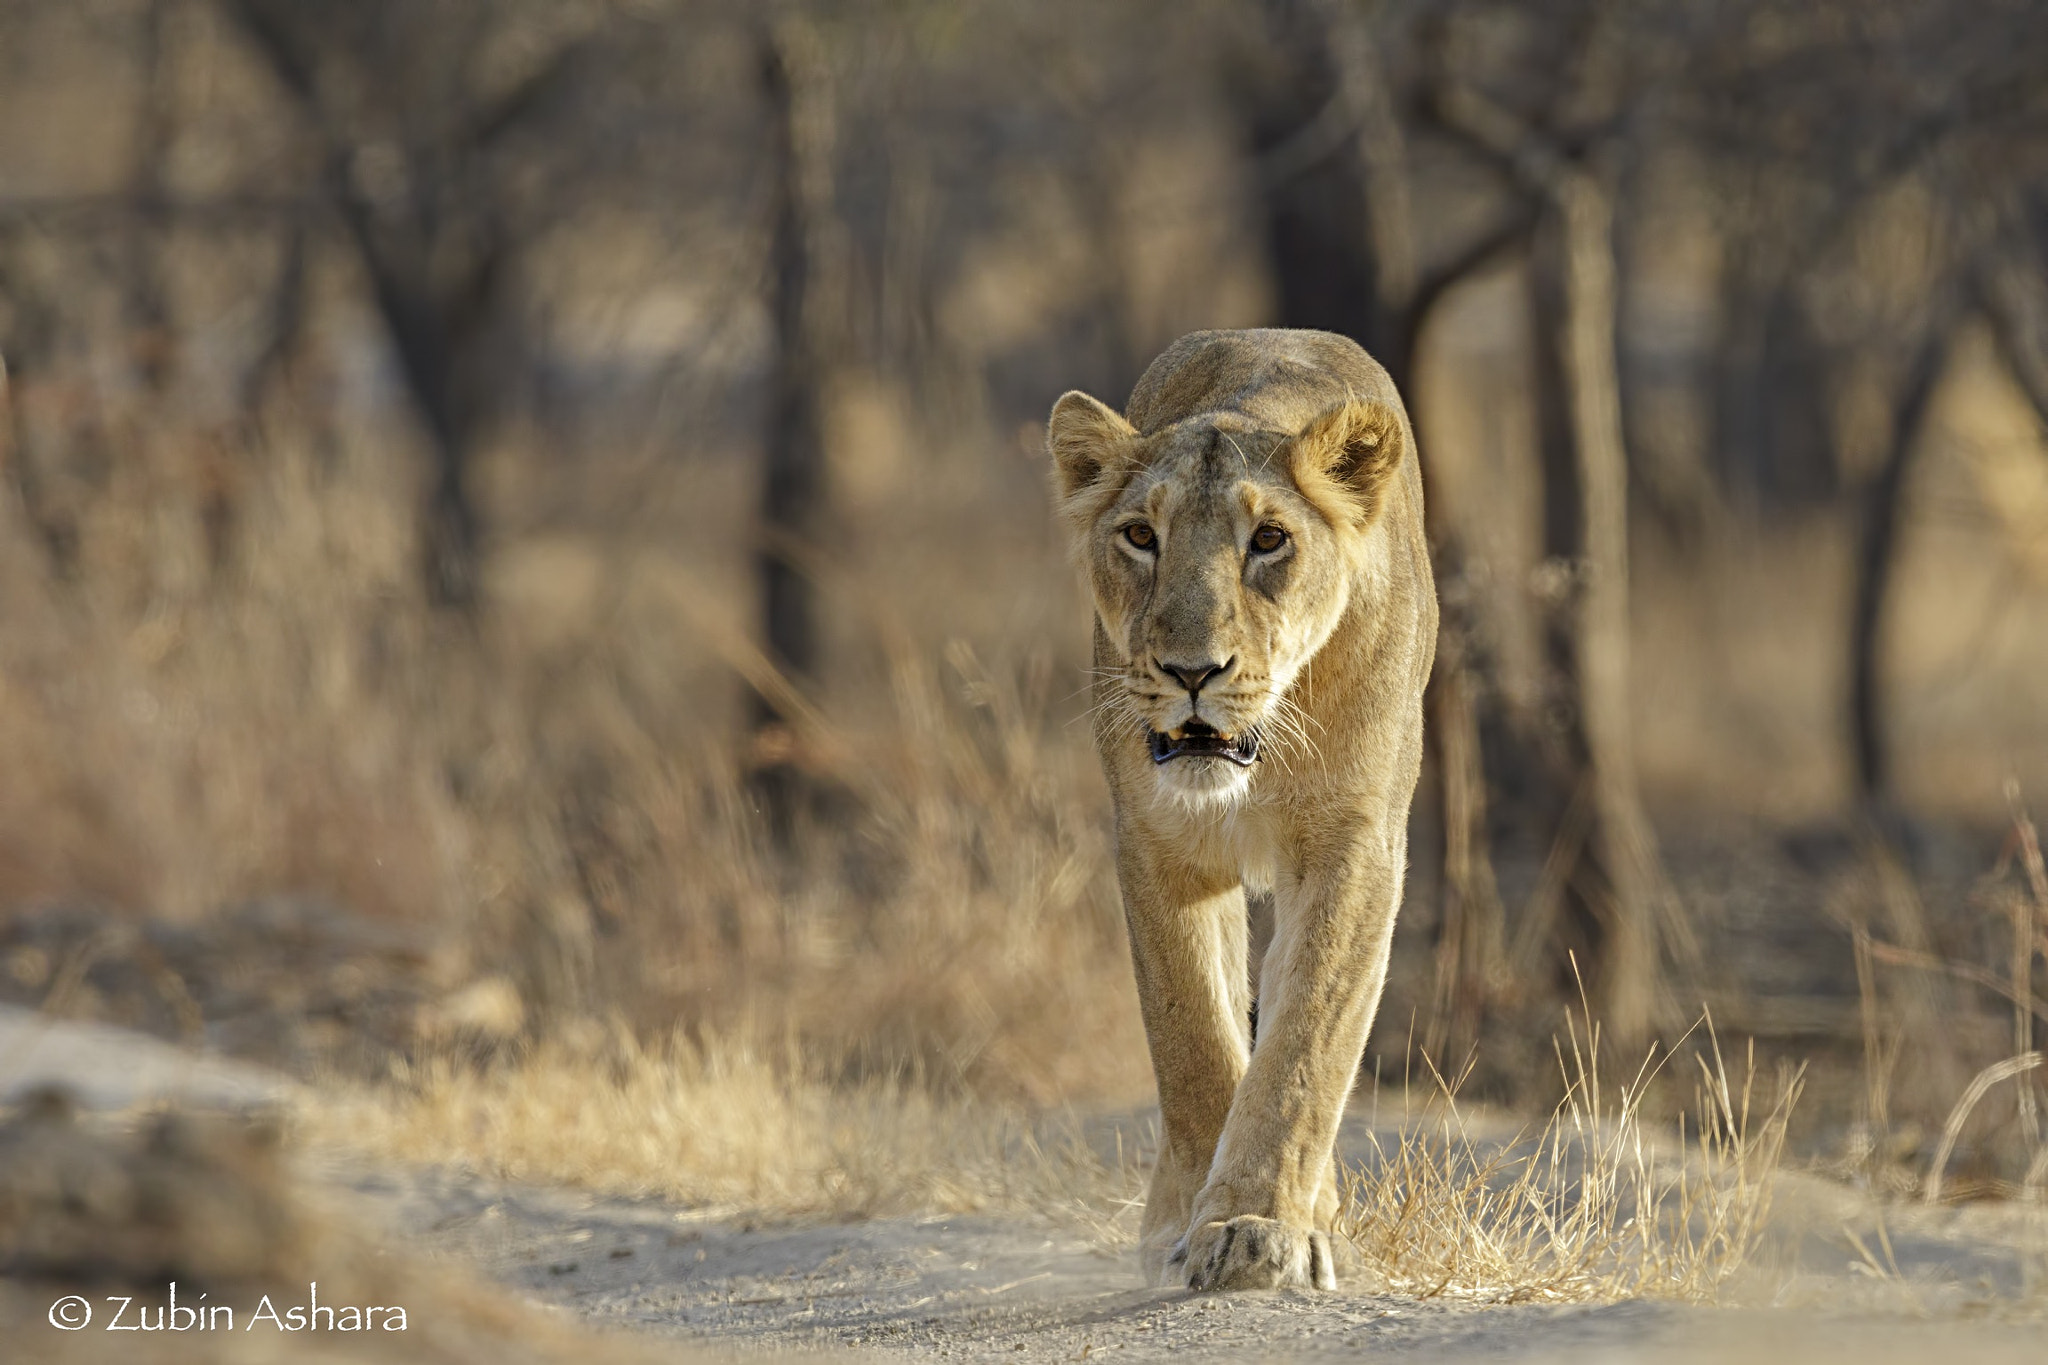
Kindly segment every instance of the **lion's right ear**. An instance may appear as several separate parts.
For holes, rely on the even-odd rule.
[[[1079,390],[1066,392],[1054,405],[1048,423],[1048,447],[1053,460],[1055,488],[1061,505],[1067,509],[1101,483],[1107,474],[1121,467],[1138,432],[1118,412]]]

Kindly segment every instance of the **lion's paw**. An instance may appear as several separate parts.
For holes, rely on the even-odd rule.
[[[1188,1288],[1198,1292],[1245,1289],[1304,1288],[1334,1290],[1336,1285],[1331,1244],[1327,1232],[1302,1230],[1266,1217],[1246,1215],[1226,1221],[1209,1222],[1191,1231],[1172,1259],[1183,1266]]]

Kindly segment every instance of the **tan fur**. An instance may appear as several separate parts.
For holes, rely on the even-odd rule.
[[[1095,606],[1096,741],[1115,807],[1118,869],[1165,1131],[1141,1226],[1141,1256],[1150,1279],[1202,1289],[1335,1285],[1329,1235],[1337,1204],[1332,1148],[1381,990],[1405,866],[1406,817],[1421,762],[1423,692],[1433,658],[1438,616],[1424,532],[1421,482],[1406,410],[1385,371],[1350,340],[1321,332],[1261,330],[1190,334],[1157,359],[1141,379],[1123,416],[1078,391],[1061,397],[1048,423],[1057,503]],[[1154,763],[1146,735],[1172,732],[1194,716],[1227,735],[1258,731],[1261,759],[1249,768],[1201,755]],[[1246,888],[1272,895],[1273,937],[1259,970],[1257,1047],[1249,1031]],[[1229,662],[1194,693],[1162,666]],[[1288,533],[1282,552],[1258,554],[1251,538],[1268,523]],[[1149,549],[1132,545],[1125,530],[1140,520],[1153,534]]]

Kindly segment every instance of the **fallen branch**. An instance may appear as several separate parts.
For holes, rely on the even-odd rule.
[[[1993,1085],[2037,1068],[2048,1060],[2038,1051],[2012,1057],[1987,1067],[1974,1078],[1949,1116],[1924,1184],[1923,1202],[1930,1205],[1938,1202],[1943,1174],[1969,1114]]]

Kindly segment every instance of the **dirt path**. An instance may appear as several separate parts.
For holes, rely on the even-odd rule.
[[[1846,1236],[1821,1236],[1824,1224],[1854,1217],[1853,1196],[1820,1182],[1793,1181],[1788,1216],[1809,1225],[1810,1235],[1780,1242],[1803,1266],[1785,1282],[1789,1309],[1713,1310],[1642,1302],[1587,1306],[1473,1306],[1390,1295],[1273,1293],[1199,1297],[1139,1287],[1134,1255],[1107,1251],[1087,1233],[1018,1219],[979,1217],[877,1220],[843,1225],[763,1224],[707,1218],[668,1205],[508,1186],[444,1173],[355,1183],[409,1241],[476,1265],[495,1280],[593,1323],[744,1352],[773,1354],[859,1351],[881,1359],[1042,1361],[1092,1359],[1224,1361],[1340,1357],[1714,1360],[1759,1358],[1839,1360],[2048,1361],[2047,1334],[2022,1232],[1948,1214],[1897,1224],[1886,1231],[1898,1278],[1856,1271],[1862,1260]]]

